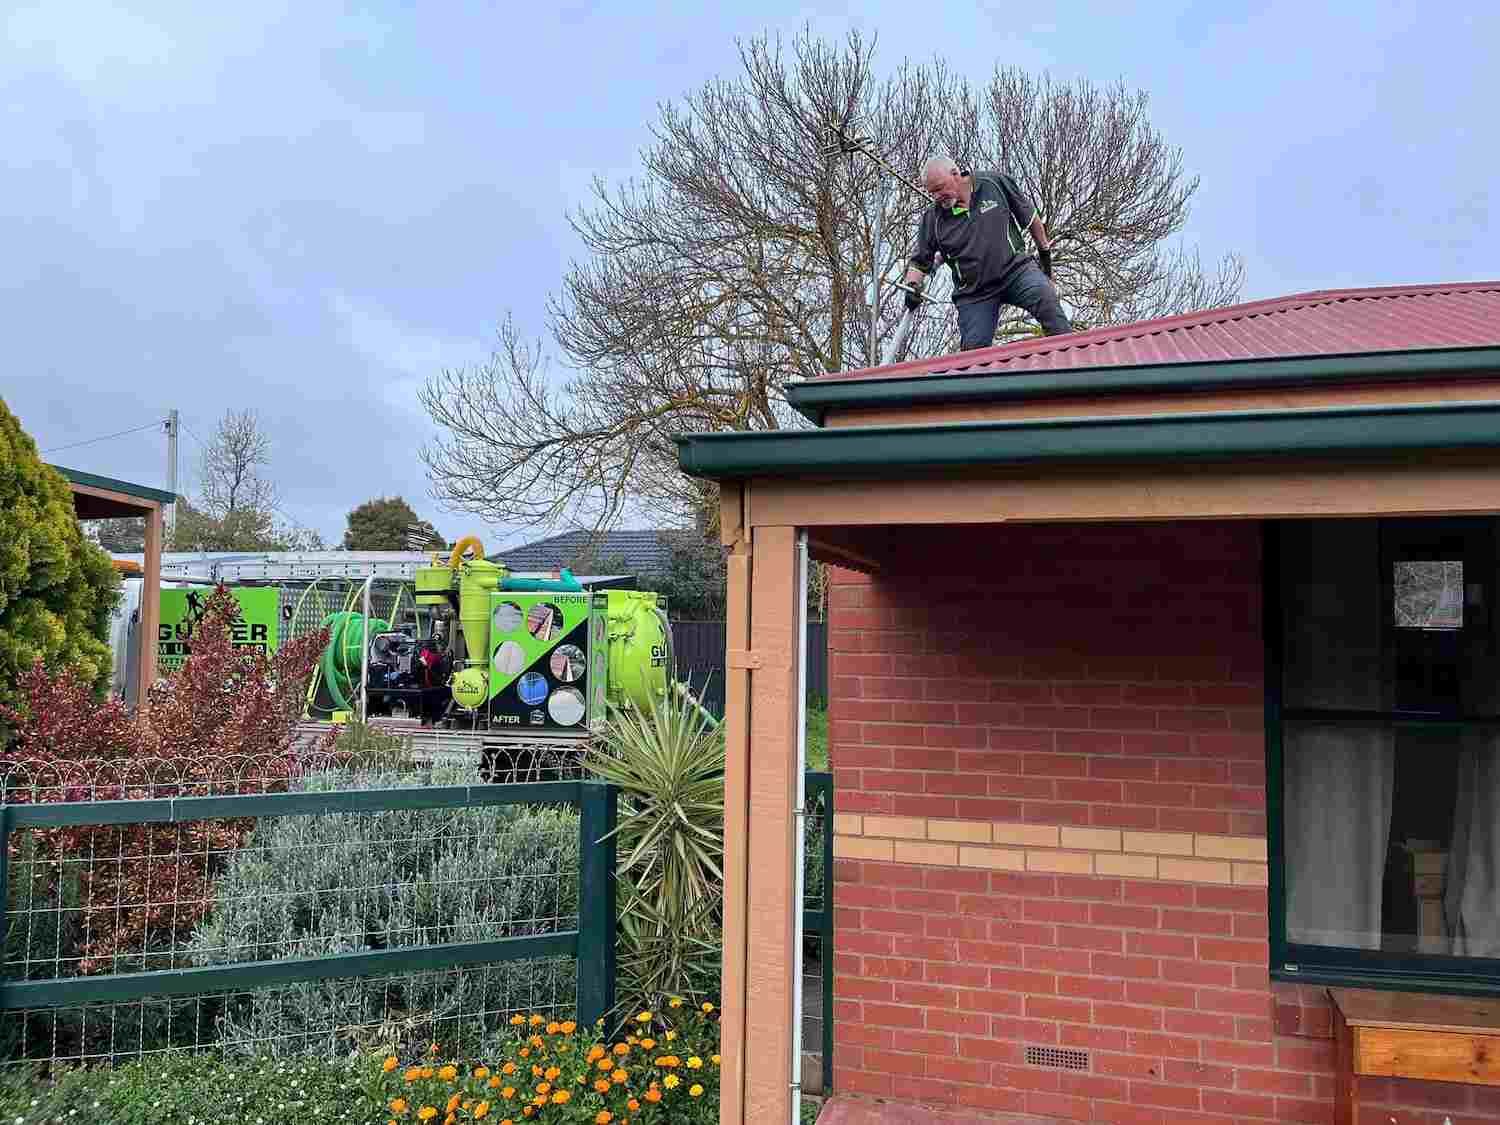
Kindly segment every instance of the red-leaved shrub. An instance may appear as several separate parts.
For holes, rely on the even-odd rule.
[[[308,682],[328,637],[325,630],[286,642],[273,654],[233,647],[230,627],[239,607],[221,586],[210,596],[193,633],[191,654],[182,668],[151,688],[148,705],[137,715],[115,699],[99,702],[90,686],[66,669],[52,673],[38,664],[20,677],[18,707],[0,709],[0,719],[12,726],[13,742],[0,761],[0,800],[10,803],[130,799],[282,790],[298,771],[297,730]],[[35,858],[67,867],[77,875],[81,893],[80,942],[72,958],[60,951],[54,972],[102,972],[176,964],[173,952],[211,906],[211,880],[227,852],[242,843],[254,821],[219,820],[188,823],[52,829],[34,832]],[[12,838],[12,857],[20,843]]]

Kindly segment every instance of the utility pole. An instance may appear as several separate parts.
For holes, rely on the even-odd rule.
[[[179,414],[178,409],[172,408],[165,422],[168,439],[167,469],[168,489],[175,497],[177,491],[178,471],[178,458]],[[168,509],[165,521],[165,536],[169,550],[175,528],[176,504],[175,499]]]

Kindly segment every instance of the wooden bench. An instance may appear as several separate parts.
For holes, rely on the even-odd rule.
[[[1500,1000],[1386,991],[1331,989],[1337,1057],[1335,1125],[1358,1125],[1359,1077],[1392,1077],[1477,1085],[1500,1085]]]

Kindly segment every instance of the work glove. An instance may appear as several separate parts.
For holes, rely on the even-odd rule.
[[[1052,258],[1050,248],[1038,248],[1038,258],[1042,270],[1050,279],[1053,275]]]
[[[922,298],[920,290],[913,286],[904,289],[904,305],[907,310],[914,311],[918,309],[922,303]]]

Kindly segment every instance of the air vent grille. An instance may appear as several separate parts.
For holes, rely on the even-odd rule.
[[[1084,1072],[1089,1069],[1089,1056],[1086,1051],[1073,1049],[1035,1046],[1027,1046],[1025,1050],[1026,1064],[1033,1066]]]

